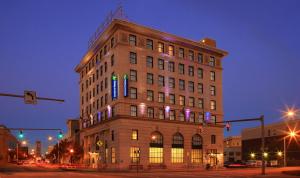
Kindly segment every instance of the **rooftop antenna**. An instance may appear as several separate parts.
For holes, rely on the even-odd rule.
[[[110,11],[108,15],[107,15],[105,19],[98,27],[95,32],[90,38],[88,42],[88,49],[89,49],[93,46],[95,42],[101,35],[104,31],[111,23],[114,19],[117,19],[124,20],[128,21],[127,17],[124,12],[123,7],[121,3],[121,1],[115,11]]]

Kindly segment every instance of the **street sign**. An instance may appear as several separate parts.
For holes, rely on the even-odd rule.
[[[25,104],[37,104],[37,99],[36,92],[34,91],[24,91],[24,100]]]

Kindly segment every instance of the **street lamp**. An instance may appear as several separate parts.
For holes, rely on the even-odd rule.
[[[53,139],[52,135],[51,137],[50,135],[48,138],[48,141],[52,141]]]
[[[255,153],[251,153],[250,156],[253,160],[255,157]]]
[[[297,134],[296,133],[295,131],[291,130],[288,134],[288,135],[284,137],[284,164],[285,168],[287,164],[286,161],[286,155],[287,154],[286,147],[286,137],[295,138]]]

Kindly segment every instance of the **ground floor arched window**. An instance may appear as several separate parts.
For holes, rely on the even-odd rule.
[[[181,134],[177,132],[173,135],[173,139],[171,153],[171,162],[174,163],[183,163],[184,161],[184,139],[182,135],[183,134]]]
[[[151,138],[149,149],[149,163],[154,164],[158,164],[163,163],[163,137],[161,133],[157,131],[151,134]]]
[[[202,164],[203,162],[203,157],[202,142],[202,138],[199,134],[195,134],[192,138],[192,145],[191,158],[191,162],[195,164]]]

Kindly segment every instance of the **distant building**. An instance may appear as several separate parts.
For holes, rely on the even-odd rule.
[[[241,136],[231,136],[224,139],[224,161],[228,161],[232,162],[242,160],[241,147]]]
[[[286,140],[286,153],[287,165],[295,165],[300,166],[300,144],[299,146],[300,139],[299,135],[300,127],[300,122],[299,118],[294,120],[289,120],[275,123],[271,124],[265,126],[265,157],[268,162],[277,160],[278,164],[283,164],[284,150],[284,140]],[[247,128],[242,130],[242,159],[245,160],[257,159],[261,159],[261,127],[254,127],[252,128]],[[294,136],[289,135],[294,130]]]
[[[0,166],[1,164],[5,164],[8,162],[12,161],[16,156],[16,150],[17,140],[15,136],[11,134],[10,130],[8,130],[6,126],[2,125],[0,125]]]
[[[42,149],[41,145],[41,141],[36,141],[36,152],[35,153],[36,157],[41,157],[41,150],[42,152],[41,147]]]
[[[79,118],[77,119],[68,119],[67,122],[67,130],[68,128],[67,135],[64,137],[69,141],[70,141],[74,144],[78,145],[80,141],[79,122]]]
[[[194,41],[123,20],[114,19],[100,35],[95,35],[96,39],[75,69],[79,76],[80,100],[80,143],[84,150],[84,163],[91,167],[121,169],[128,169],[139,166],[145,169],[152,168],[173,168],[202,167],[207,164],[218,166],[223,166],[223,127],[214,123],[223,120],[222,83],[222,58],[227,55],[226,51],[217,48],[215,40],[206,38],[200,41]],[[202,127],[204,119],[211,121],[206,127]]]

